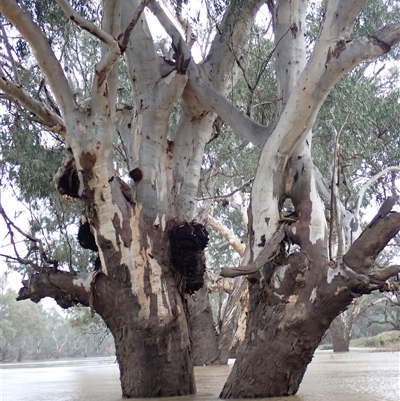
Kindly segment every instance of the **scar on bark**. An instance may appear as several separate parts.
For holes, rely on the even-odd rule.
[[[185,292],[191,294],[202,288],[204,281],[205,264],[204,249],[206,248],[209,238],[208,232],[202,224],[193,221],[191,222],[173,222],[169,232],[169,241],[171,261],[174,270],[182,275],[184,279],[184,288]]]

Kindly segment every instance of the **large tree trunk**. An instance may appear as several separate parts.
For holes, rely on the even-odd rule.
[[[339,0],[326,3],[323,24],[312,54],[307,63],[304,36],[306,2],[299,1],[278,1],[273,9],[274,16],[279,98],[276,125],[264,145],[253,184],[249,220],[251,263],[234,270],[229,276],[249,275],[250,305],[246,335],[240,354],[221,393],[221,398],[260,397],[275,397],[295,394],[315,350],[333,319],[349,305],[356,294],[369,293],[375,289],[391,287],[384,281],[400,270],[398,265],[379,270],[373,267],[374,260],[388,242],[400,229],[400,214],[385,212],[368,227],[342,258],[330,259],[329,238],[324,207],[317,193],[311,157],[311,128],[319,108],[330,89],[340,76],[360,62],[365,55],[380,54],[388,50],[386,46],[367,38],[361,38],[347,47],[340,47],[340,35],[349,35],[356,17],[364,4]],[[286,244],[296,244],[298,248],[289,253]]]
[[[315,350],[328,327],[330,317],[338,311],[331,309],[328,298],[321,300],[321,304],[306,307],[303,302],[290,301],[286,304],[276,303],[267,305],[258,301],[265,296],[259,291],[251,291],[251,309],[248,324],[250,328],[247,333],[239,356],[233,368],[230,376],[221,393],[221,398],[264,397],[292,395],[296,393],[304,375],[307,366],[311,360]],[[299,298],[305,295],[298,293]]]
[[[51,76],[52,89],[61,105],[63,119],[62,136],[71,157],[57,174],[55,180],[59,193],[81,200],[85,208],[79,238],[81,245],[99,253],[101,267],[96,272],[85,275],[54,270],[37,273],[25,282],[18,298],[36,301],[51,295],[63,308],[78,303],[89,306],[103,318],[114,338],[120,371],[123,396],[129,398],[185,395],[195,392],[192,353],[184,298],[202,287],[204,273],[204,249],[209,238],[202,224],[196,222],[196,197],[205,145],[211,136],[215,115],[194,96],[187,85],[188,75],[205,77],[207,85],[224,94],[229,92],[237,78],[235,60],[240,54],[231,52],[230,43],[232,37],[238,47],[246,42],[259,1],[246,2],[242,8],[244,19],[237,19],[237,4],[228,9],[219,36],[213,43],[210,57],[200,66],[196,66],[191,59],[190,51],[181,41],[179,33],[155,1],[149,5],[173,39],[177,62],[173,65],[158,57],[143,14],[125,45],[115,40],[130,22],[141,2],[135,0],[127,2],[104,2],[102,27],[109,35],[102,34],[103,50],[101,60],[95,67],[92,96],[86,110],[78,106],[61,70],[57,69],[60,77]],[[116,110],[118,82],[116,61],[123,50],[125,54],[135,106]],[[113,162],[113,145],[118,131],[130,177],[121,179],[115,170]],[[181,97],[181,113],[179,123],[172,136],[168,131],[168,119],[175,101]],[[53,74],[53,69],[47,67],[48,60],[42,59],[45,74]],[[8,17],[13,19],[16,10],[5,8]],[[50,48],[51,63],[59,66]],[[58,77],[66,88],[64,92],[57,85]],[[51,114],[51,122],[58,119]],[[43,48],[49,44],[43,39]]]
[[[332,322],[330,326],[330,330],[332,339],[333,351],[336,352],[349,352],[349,340],[350,342],[349,334],[344,321],[343,320],[343,316],[339,314]]]
[[[165,278],[165,289],[160,292],[160,298],[155,294],[151,292],[151,283],[149,279],[146,290],[149,301],[147,311],[139,302],[138,296],[132,293],[132,285],[127,268],[121,267],[111,282],[102,277],[97,280],[95,289],[102,293],[113,294],[111,303],[108,295],[105,302],[95,300],[95,309],[103,318],[115,340],[116,354],[120,369],[120,377],[123,396],[128,398],[137,397],[152,397],[171,396],[191,394],[195,392],[195,386],[191,356],[191,350],[183,304],[180,295],[176,289],[175,280],[171,275]],[[175,298],[176,304],[171,306],[168,315],[163,308],[171,297]],[[164,301],[165,305],[161,306]]]
[[[199,366],[219,364],[217,340],[217,333],[214,325],[211,307],[209,301],[207,288],[205,286],[193,295],[188,295],[186,298],[188,313],[188,322],[192,352],[193,362],[195,366]]]

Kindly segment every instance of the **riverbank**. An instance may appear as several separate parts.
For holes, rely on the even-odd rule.
[[[366,337],[355,339],[350,341],[350,350],[356,350],[358,349],[371,352],[396,352],[400,351],[400,331],[390,331],[386,332],[382,332],[375,336],[371,337]],[[323,344],[318,347],[319,350],[332,350],[332,344],[328,343],[327,344]]]

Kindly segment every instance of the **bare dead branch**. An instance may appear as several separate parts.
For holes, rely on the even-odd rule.
[[[209,200],[213,200],[218,201],[224,199],[226,199],[231,197],[236,193],[243,190],[244,189],[249,186],[253,182],[254,178],[252,178],[248,180],[239,187],[234,190],[228,194],[211,197],[196,198],[197,201]]]
[[[38,249],[40,257],[47,265],[57,268],[58,264],[58,261],[54,259],[50,259],[44,249],[43,244],[41,240],[33,236],[26,233],[15,224],[7,215],[4,209],[0,203],[0,214],[3,218],[7,227],[11,240],[17,260],[21,263],[26,265],[30,265],[37,268],[37,265],[25,258],[20,258],[14,239],[14,230],[30,241],[34,243]]]

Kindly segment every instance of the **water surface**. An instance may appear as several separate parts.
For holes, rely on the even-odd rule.
[[[10,364],[4,364],[0,372],[2,401],[122,401],[118,367],[111,358],[90,358],[81,360],[57,361]],[[271,398],[266,400],[284,401],[400,401],[400,354],[388,352],[377,353],[354,351],[347,353],[334,354],[330,351],[318,351],[308,368],[298,394],[292,397]],[[198,394],[190,396],[168,398],[168,401],[216,401],[232,366],[207,366],[195,368]]]

